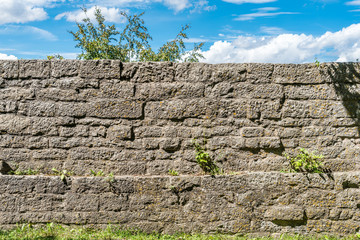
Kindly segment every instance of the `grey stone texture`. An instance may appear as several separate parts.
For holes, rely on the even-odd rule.
[[[46,174],[53,168],[72,171],[78,176],[90,175],[90,169],[116,174],[116,181],[110,184],[102,178],[73,177],[65,184],[57,177],[34,177],[0,176],[0,225],[5,226],[25,221],[40,223],[52,221],[71,224],[94,224],[119,223],[149,231],[186,231],[243,233],[254,232],[322,232],[353,233],[359,230],[360,223],[359,180],[360,162],[360,63],[325,63],[318,66],[314,64],[222,64],[188,63],[124,63],[108,60],[85,61],[71,60],[21,60],[17,61],[0,61],[0,173],[7,174],[8,167],[23,170],[31,168]],[[325,167],[337,174],[328,175],[279,174],[279,170],[289,167],[283,153],[294,154],[298,148],[306,148],[324,155]],[[192,141],[195,137],[200,142],[206,139],[206,148],[210,155],[225,172],[248,172],[237,176],[204,177],[196,162]],[[164,177],[170,169],[178,171],[183,177]]]
[[[207,150],[225,171],[271,171],[286,168],[288,164],[282,153],[295,153],[301,146],[325,155],[326,166],[333,171],[347,171],[360,170],[360,133],[360,80],[360,63],[326,63],[318,67],[314,64],[222,64],[188,63],[124,63],[108,60],[87,61],[69,60],[54,61],[36,60],[21,60],[16,61],[0,61],[0,159],[11,166],[18,165],[20,169],[39,168],[44,172],[49,172],[54,167],[77,171],[81,175],[88,174],[88,166],[95,170],[112,171],[117,175],[130,174],[162,175],[172,168],[182,174],[193,174],[201,171],[194,162],[195,152],[191,143],[192,139],[207,139]]]
[[[157,231],[169,233],[182,232],[200,232],[247,233],[301,233],[314,234],[319,233],[352,234],[360,230],[360,172],[324,174],[287,174],[276,172],[244,172],[238,175],[216,176],[181,176],[177,177],[165,176],[129,176],[115,177],[111,183],[103,177],[69,177],[65,184],[58,176],[0,176],[0,225],[12,226],[19,222],[43,223],[52,222],[67,224],[89,224],[93,225],[120,224],[124,227],[136,228],[149,232]]]

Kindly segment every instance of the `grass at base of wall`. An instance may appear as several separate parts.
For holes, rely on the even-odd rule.
[[[360,234],[343,237],[338,237],[326,235],[307,236],[305,235],[283,235],[279,234],[275,237],[262,237],[238,236],[234,235],[212,234],[207,235],[203,234],[177,234],[171,235],[154,233],[150,234],[145,233],[135,230],[123,230],[118,227],[110,225],[105,229],[95,229],[83,227],[70,227],[50,223],[45,226],[33,226],[30,224],[23,224],[12,230],[0,230],[0,240],[30,240],[34,239],[39,240],[94,240],[118,240],[122,239],[131,240],[188,240],[213,240],[238,239],[242,240],[249,239],[261,239],[268,240],[272,239],[295,240],[316,240],[320,239],[329,240],[341,239],[352,240],[360,240]]]

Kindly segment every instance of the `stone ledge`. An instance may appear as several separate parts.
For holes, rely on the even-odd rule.
[[[360,222],[360,172],[334,173],[330,175],[310,174],[245,172],[238,175],[202,176],[127,176],[115,177],[113,182],[107,180],[103,177],[72,177],[65,183],[57,176],[18,176],[0,175],[0,226],[6,227],[21,222],[41,223],[54,222],[65,224],[120,224],[126,227],[136,227],[145,231],[176,232],[210,232],[217,231],[231,233],[290,232],[312,233],[329,232],[339,234],[350,234],[358,231]]]

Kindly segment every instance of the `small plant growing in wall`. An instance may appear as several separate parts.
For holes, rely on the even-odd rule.
[[[114,175],[112,172],[105,177],[105,181],[109,183],[111,185],[115,180]]]
[[[215,175],[220,173],[220,169],[216,164],[211,158],[208,152],[206,152],[206,147],[205,149],[206,141],[206,140],[205,137],[202,144],[198,143],[196,139],[193,139],[192,142],[196,152],[196,158],[195,156],[196,161],[202,170],[206,173],[208,173],[212,175]]]
[[[60,171],[54,168],[52,168],[53,173],[56,175],[60,176],[60,178],[64,183],[68,182],[66,181],[66,177],[69,177],[75,174],[71,171],[66,170],[62,170]]]
[[[101,170],[97,172],[91,169],[90,168],[90,172],[91,176],[97,177],[101,177],[104,176],[104,172]]]
[[[323,159],[323,155],[318,155],[313,152],[309,152],[309,151],[303,148],[300,148],[298,154],[294,157],[290,157],[289,155],[285,154],[284,155],[290,163],[290,168],[291,166],[290,172],[298,172],[317,173],[323,173],[324,171],[323,164],[320,159]]]
[[[172,169],[171,168],[168,172],[169,175],[174,176],[178,176],[179,174],[176,170]]]

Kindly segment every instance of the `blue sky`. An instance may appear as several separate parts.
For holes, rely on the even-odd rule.
[[[95,6],[99,7],[104,15],[109,20],[108,24],[115,24],[120,30],[124,25],[124,19],[120,16],[119,11],[126,11],[131,14],[145,12],[144,19],[153,40],[151,44],[155,50],[164,43],[174,38],[184,24],[190,24],[191,28],[188,32],[189,37],[188,41],[189,48],[195,42],[206,42],[202,52],[205,57],[202,61],[210,63],[233,62],[303,63],[318,60],[322,62],[335,61],[357,61],[360,57],[360,0],[300,0],[296,1],[288,0],[79,0],[0,0],[0,59],[45,59],[47,55],[58,54],[62,55],[66,58],[75,58],[80,52],[68,31],[77,31],[76,22],[83,18],[81,7],[86,7],[91,18]]]

